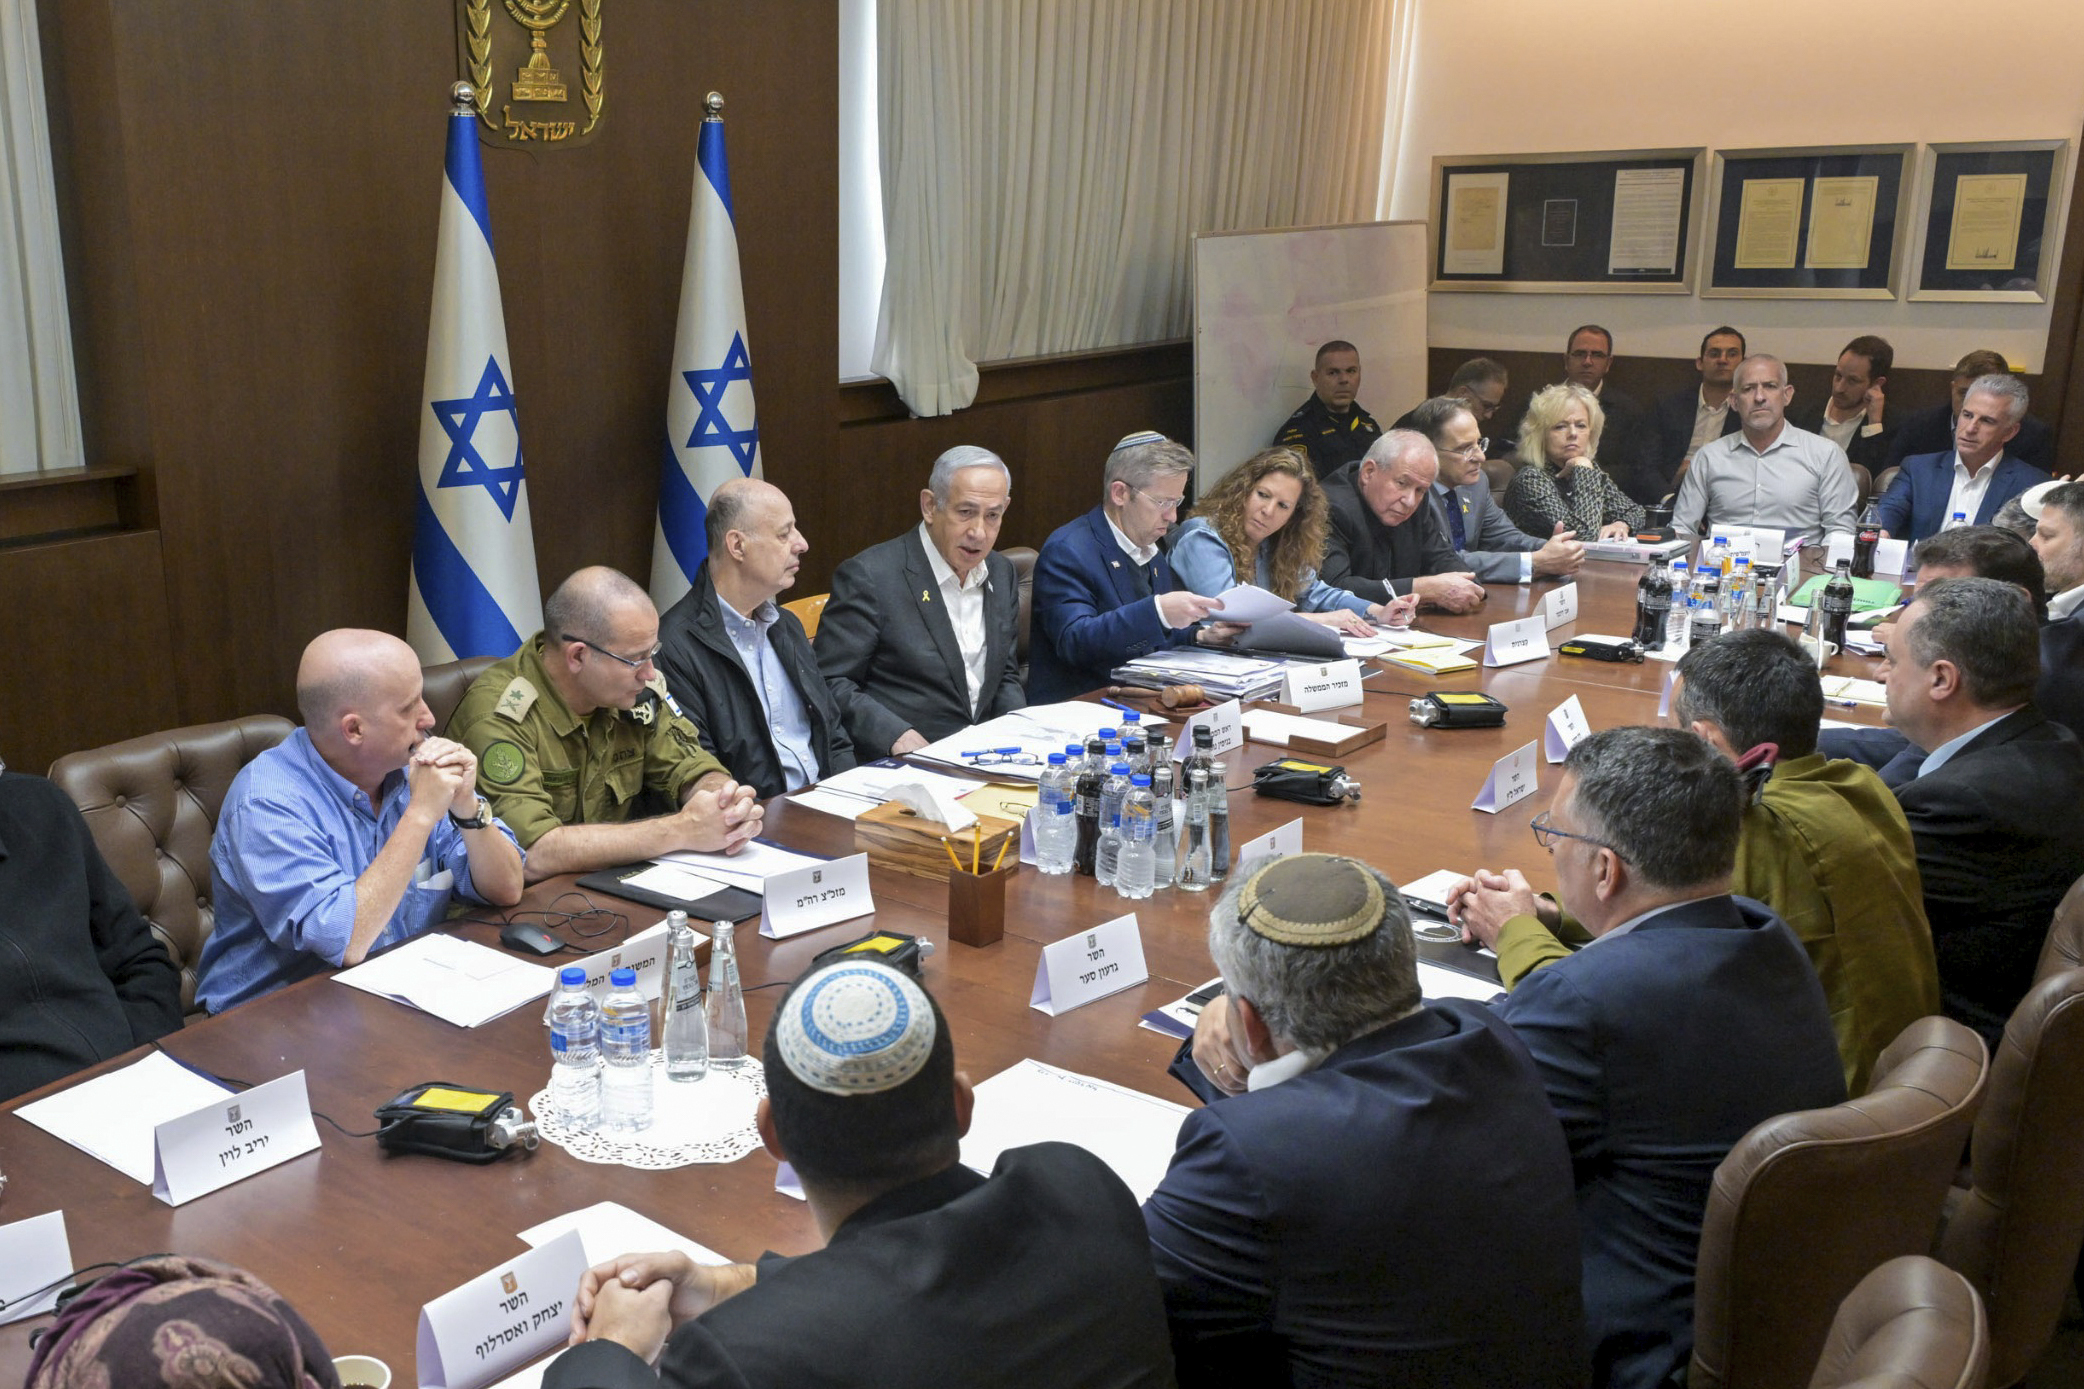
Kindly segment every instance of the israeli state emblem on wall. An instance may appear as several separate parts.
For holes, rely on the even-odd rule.
[[[501,147],[568,148],[587,143],[599,128],[604,106],[603,0],[457,0],[459,76],[473,86],[482,142]]]

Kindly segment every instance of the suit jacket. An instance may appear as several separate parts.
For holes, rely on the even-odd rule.
[[[878,1197],[846,1220],[823,1250],[793,1258],[765,1257],[754,1286],[673,1330],[656,1371],[613,1341],[590,1342],[560,1355],[544,1376],[545,1389],[656,1389],[660,1385],[738,1389],[826,1389],[870,1384],[879,1389],[937,1389],[968,1384],[1020,1385],[1028,1389],[1162,1389],[1173,1382],[1163,1311],[1134,1197],[1097,1157],[1065,1143],[1042,1143],[1005,1152],[989,1180],[960,1165]]]
[[[1448,490],[1462,512],[1466,549],[1455,553],[1458,566],[1473,573],[1479,582],[1515,584],[1520,582],[1522,554],[1541,549],[1546,540],[1523,533],[1493,500],[1487,478]],[[1445,509],[1447,504],[1437,487],[1429,490],[1427,502],[1442,535],[1451,538],[1453,532]]]
[[[1697,384],[1662,397],[1655,405],[1645,431],[1645,440],[1650,451],[1643,459],[1643,466],[1662,479],[1663,492],[1671,491],[1671,481],[1681,461],[1686,458],[1692,435],[1700,388]],[[1723,427],[1718,436],[1729,434],[1741,429],[1741,416],[1725,402]]]
[[[1166,1300],[1182,1389],[1200,1385],[1389,1386],[1576,1386],[1582,1378],[1577,1237],[1569,1153],[1526,1052],[1508,1027],[1475,1003],[1438,1003],[1344,1045],[1310,1071],[1273,1087],[1217,1101],[1186,1116],[1168,1174],[1143,1207],[1152,1256]]]
[[[2069,616],[2043,623],[2040,636],[2041,676],[2036,689],[2035,704],[2048,719],[2067,728],[2084,741],[2084,607]]]
[[[1108,683],[1110,669],[1132,658],[1193,641],[1194,628],[1168,629],[1153,603],[1141,594],[1131,561],[1114,538],[1103,507],[1097,507],[1054,531],[1041,549],[1033,574],[1028,692],[1033,703],[1064,701]],[[1152,562],[1151,593],[1159,596],[1177,588],[1167,558],[1161,550]]]
[[[1907,458],[1886,493],[1876,502],[1878,519],[1891,536],[1916,542],[1939,532],[1947,522],[1946,507],[1953,487],[1956,455],[1952,449]],[[2015,457],[2008,448],[1996,464],[1971,523],[1988,524],[2004,503],[2032,486],[2049,480],[2049,474]]]
[[[1330,524],[1319,576],[1324,582],[1373,602],[1386,602],[1410,590],[1410,580],[1419,576],[1460,571],[1463,565],[1448,541],[1443,512],[1426,503],[1396,527],[1384,526],[1357,491],[1357,464],[1343,468],[1322,484],[1329,504]]]
[[[1870,436],[1856,431],[1846,449],[1850,463],[1868,468],[1871,480],[1889,465],[1889,456],[1898,433],[1897,422],[1892,419],[1885,422],[1881,430]],[[1823,434],[1825,404],[1820,402],[1811,407],[1796,407],[1787,413],[1788,422],[1816,434]]]
[[[699,732],[703,742],[737,780],[753,786],[762,799],[785,793],[785,773],[769,732],[769,722],[751,677],[726,632],[707,559],[696,571],[690,590],[661,618],[658,665],[670,691]],[[826,681],[797,617],[783,608],[768,634],[769,642],[807,709],[814,751],[824,776],[856,766],[856,751],[844,726],[844,707],[860,698],[848,681]]]
[[[836,572],[813,646],[827,678],[850,680],[863,694],[847,710],[848,731],[856,745],[880,758],[908,728],[933,741],[1026,704],[1018,673],[1017,639],[1019,580],[1011,561],[996,552],[986,555],[987,580],[984,592],[985,672],[975,710],[971,709],[966,675],[954,628],[917,527],[847,559]]]
[[[1633,397],[1610,382],[1604,382],[1598,395],[1605,421],[1596,453],[1596,462],[1636,501],[1645,505],[1657,504],[1671,489],[1670,478],[1674,466],[1662,463],[1654,418]],[[1505,456],[1513,456],[1518,430],[1515,426],[1512,437],[1503,440]],[[1690,437],[1690,412],[1686,431]]]
[[[2031,987],[2034,969],[2056,906],[2084,868],[2084,745],[2029,704],[1997,721],[1939,767],[1895,788],[1914,836],[1946,1014],[1978,1029],[1994,1048],[2011,1013]]]
[[[1846,1091],[1830,1016],[1818,977],[1794,935],[1767,907],[1748,899],[1720,896],[1672,908],[1527,976],[1497,1008],[1527,1044],[1573,1153],[1581,1228],[1584,1296],[1595,1383],[1622,1389],[1656,1389],[1687,1364],[1693,1342],[1693,1281],[1702,1221],[1715,1169],[1738,1140],[1758,1122],[1780,1113],[1841,1103]]]
[[[1954,415],[1950,399],[1909,415],[1902,420],[1890,445],[1886,466],[1901,465],[1907,459],[1927,454],[1950,452],[1954,447]],[[2006,453],[2046,472],[2052,472],[2054,461],[2054,438],[2047,425],[2031,414],[2022,419],[2019,432],[2005,446]]]

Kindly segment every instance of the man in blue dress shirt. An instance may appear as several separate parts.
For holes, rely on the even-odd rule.
[[[475,790],[476,758],[460,744],[429,736],[435,721],[422,697],[422,673],[413,649],[396,637],[377,631],[342,629],[321,634],[305,648],[297,674],[297,698],[305,726],[245,766],[228,791],[211,847],[215,924],[200,961],[198,1000],[214,1014],[327,968],[359,963],[372,952],[420,934],[443,921],[453,894],[501,907],[516,904],[523,889],[523,852]]]

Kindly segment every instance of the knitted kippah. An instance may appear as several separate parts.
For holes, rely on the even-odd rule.
[[[1168,437],[1154,431],[1143,430],[1134,432],[1121,438],[1110,452],[1118,452],[1127,448],[1154,443],[1166,442]]]
[[[1285,945],[1314,948],[1346,944],[1370,936],[1382,922],[1386,897],[1379,879],[1354,859],[1324,854],[1303,854],[1284,857],[1253,874],[1239,893],[1238,920],[1261,937]]]
[[[794,991],[786,1003],[776,1033],[779,1053],[788,1070],[803,1083],[823,1093],[838,1095],[874,1094],[889,1090],[914,1077],[925,1065],[937,1035],[933,1009],[919,985],[898,970],[880,963],[859,962],[828,968]]]

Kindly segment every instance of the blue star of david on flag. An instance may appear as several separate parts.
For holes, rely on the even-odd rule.
[[[524,474],[518,437],[518,416],[515,398],[495,358],[488,356],[483,374],[472,397],[431,401],[431,407],[451,442],[437,484],[438,488],[482,486],[490,493],[506,518],[511,521]],[[515,458],[510,466],[498,467],[488,462],[476,447],[475,434],[483,417],[506,413],[516,428]]]
[[[722,365],[715,369],[685,371],[681,373],[696,398],[700,411],[685,446],[689,448],[721,446],[730,450],[745,475],[750,476],[757,449],[758,431],[756,422],[745,430],[732,430],[722,411],[722,396],[728,385],[735,381],[751,382],[750,362],[740,333],[734,333]]]

